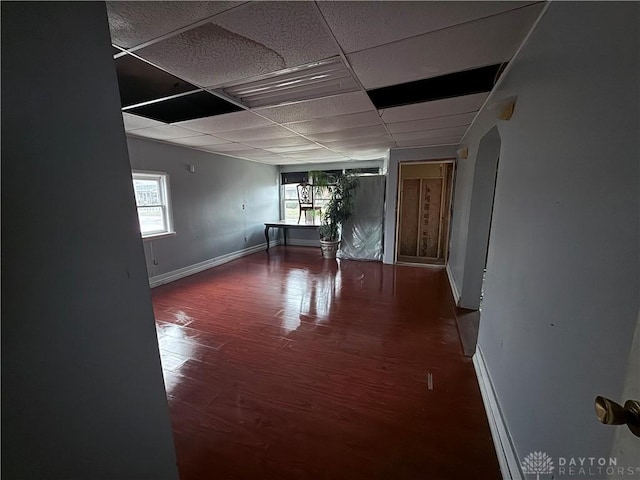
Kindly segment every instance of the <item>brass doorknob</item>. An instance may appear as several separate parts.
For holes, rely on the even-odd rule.
[[[595,400],[595,407],[596,415],[601,423],[608,425],[621,425],[626,424],[633,434],[640,437],[640,402],[635,400],[627,400],[623,406],[611,400],[601,396],[597,396]]]

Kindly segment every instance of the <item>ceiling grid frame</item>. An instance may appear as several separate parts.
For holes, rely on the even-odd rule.
[[[133,113],[128,111],[134,108],[185,96],[199,92],[206,92],[239,108],[265,121],[264,127],[274,126],[288,131],[291,135],[282,138],[291,139],[298,138],[302,144],[293,141],[284,143],[295,143],[289,150],[286,146],[280,147],[270,147],[269,139],[277,142],[277,137],[272,139],[261,137],[254,140],[244,138],[242,134],[235,140],[228,143],[216,143],[209,146],[211,150],[204,149],[200,146],[182,145],[199,150],[210,152],[215,150],[216,145],[236,144],[243,149],[237,151],[247,151],[264,152],[265,163],[255,158],[237,157],[262,163],[273,164],[275,158],[282,158],[283,164],[313,162],[313,160],[297,161],[295,157],[306,157],[302,152],[314,152],[317,145],[318,155],[331,155],[339,161],[350,161],[357,162],[365,158],[358,158],[357,151],[377,150],[376,146],[391,143],[391,148],[402,146],[404,148],[419,148],[421,145],[401,146],[408,141],[397,141],[394,135],[412,137],[411,133],[429,132],[423,146],[434,146],[428,139],[437,140],[435,131],[455,127],[466,127],[464,133],[455,141],[445,145],[459,144],[464,138],[478,116],[478,112],[487,106],[495,89],[495,85],[491,88],[481,106],[476,110],[459,112],[404,121],[387,122],[383,116],[389,109],[376,109],[363,84],[348,58],[317,1],[308,1],[338,53],[338,57],[358,86],[358,91],[364,95],[371,107],[371,112],[375,112],[379,121],[378,125],[384,128],[385,135],[379,138],[374,135],[349,137],[334,141],[330,135],[324,139],[313,139],[318,135],[323,136],[324,132],[301,133],[295,129],[295,125],[309,120],[302,120],[292,122],[284,121],[286,117],[275,120],[263,110],[280,106],[293,105],[314,101],[306,98],[296,100],[279,102],[275,105],[256,106],[251,107],[220,91],[221,84],[214,88],[194,82],[134,53],[144,48],[211,22],[215,18],[246,7],[253,2],[244,2],[217,13],[128,48],[120,47],[114,43],[115,49],[121,52],[114,54],[114,59],[129,55],[154,67],[194,85],[196,90],[144,102],[123,108],[123,113]],[[544,2],[518,2],[519,5],[494,14],[487,15],[463,22],[426,32],[416,34],[405,38],[370,46],[358,51],[369,50],[384,45],[396,43],[411,38],[469,23],[477,22],[528,7],[534,4]],[[211,133],[206,133],[195,130],[190,130],[188,126],[182,126],[180,121],[171,123],[164,123],[160,126],[145,127],[126,130],[131,135],[144,138],[143,131],[165,127],[176,127],[193,132],[193,136],[179,138],[194,138],[208,137],[218,142],[225,142],[225,138],[217,137],[215,132]],[[438,125],[438,119],[463,114],[473,115],[471,122],[463,125]],[[339,134],[343,132],[356,134],[360,131],[369,128],[367,125],[349,124],[349,126],[326,132]],[[547,4],[529,30],[524,39],[519,42],[515,54],[510,57],[509,62],[517,55],[546,10]],[[345,95],[341,93],[330,94],[316,98],[322,100]],[[322,119],[330,122],[335,115],[316,118],[309,117],[310,121]],[[149,138],[151,140],[174,144],[170,139]],[[242,83],[255,80],[257,77],[250,77],[237,82]],[[389,125],[393,124],[405,124],[401,127],[393,128],[395,135]],[[193,140],[194,143],[208,141],[205,139]],[[258,145],[268,145],[264,147],[252,147],[251,143]],[[418,125],[430,125],[426,129],[422,127],[417,129]],[[424,139],[418,138],[409,142],[420,142]],[[265,77],[273,76],[274,72],[263,75]],[[504,71],[497,83],[499,84],[504,76]],[[388,150],[389,146],[378,148]],[[287,157],[287,153],[292,153],[291,157]],[[215,118],[213,117],[197,117],[200,118]],[[509,70],[509,63],[505,72]],[[139,118],[146,118],[138,115]]]
[[[310,139],[304,135],[289,128],[281,123],[272,120],[258,113],[254,110],[234,98],[227,95],[220,91],[210,87],[205,87],[195,82],[189,82],[198,87],[197,90],[176,95],[153,100],[139,104],[126,107],[127,111],[132,108],[159,102],[169,99],[186,95],[201,91],[205,91],[256,115],[272,123],[288,130],[295,136],[299,136],[323,149],[327,150],[338,156],[344,157],[348,161],[357,161],[322,144]],[[246,2],[233,8],[194,23],[189,26],[179,29],[141,45],[152,44],[156,43],[165,39],[209,22],[215,17],[222,14],[243,6],[251,2]],[[130,55],[150,65],[171,75],[177,76],[176,74],[149,60],[141,57],[134,52],[143,47],[138,46],[128,50],[123,51],[122,54],[117,54],[118,58],[124,55]],[[361,89],[363,88],[351,69],[347,68]],[[337,43],[332,33],[330,33],[330,37],[332,38],[340,52],[342,51]],[[322,24],[328,27],[321,14]],[[372,111],[376,108],[372,105]],[[284,155],[283,158],[289,158]],[[198,134],[202,133],[194,131]]]
[[[171,31],[130,48],[121,47],[114,45],[125,53],[131,53],[155,44],[172,37],[193,29],[210,22],[211,20],[220,15],[235,9],[240,8],[250,3],[250,1],[246,1],[235,6],[204,18],[192,23]]]
[[[296,136],[299,136],[313,143],[338,155],[345,156],[319,143],[312,140],[280,123],[274,121],[258,113],[235,99],[215,90],[211,90],[191,81],[198,88],[192,91],[149,101],[122,108],[125,112],[132,108],[160,102],[166,100],[183,96],[198,92],[207,92],[239,107],[244,111],[248,111],[259,117],[260,117],[275,125],[279,126],[288,130]],[[130,55],[150,65],[171,75],[175,74],[154,63],[135,54],[136,53],[126,52],[125,55]],[[346,157],[348,161],[354,161],[352,158]],[[202,133],[194,130],[197,135]],[[169,126],[174,124],[165,124]],[[284,159],[289,158],[283,156]]]
[[[325,27],[329,33],[335,44],[343,63],[348,70],[356,81],[362,91],[366,94],[366,90],[363,85],[347,58],[344,52],[328,22],[322,11],[319,6],[316,0],[313,0],[313,3],[316,9],[318,14],[321,18]],[[381,118],[381,122],[387,132],[390,137],[391,135],[385,123]],[[375,107],[371,101],[371,103],[375,110]]]

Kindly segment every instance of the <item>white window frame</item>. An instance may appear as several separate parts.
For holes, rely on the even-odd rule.
[[[169,175],[165,172],[154,171],[132,170],[132,184],[134,180],[153,180],[158,181],[160,188],[160,203],[156,205],[147,205],[140,207],[136,204],[137,214],[140,208],[157,207],[161,208],[166,228],[162,230],[148,233],[141,233],[143,240],[151,240],[174,235],[172,210],[171,205],[171,201]],[[135,185],[134,187],[134,197],[135,195]],[[138,214],[138,219],[140,218]]]
[[[295,204],[298,209],[297,213],[299,213],[299,204],[297,196],[297,190],[296,192],[296,196],[292,198],[286,198],[286,186],[293,186],[297,188],[298,183],[292,183],[290,184],[282,184],[281,195],[281,201],[280,205],[281,209],[281,218],[286,220],[286,202],[295,202]],[[293,219],[297,221],[297,217]]]

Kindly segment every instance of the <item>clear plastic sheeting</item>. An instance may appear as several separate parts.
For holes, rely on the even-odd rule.
[[[342,225],[342,239],[337,256],[344,259],[359,260],[381,261],[383,254],[383,224],[384,216],[385,176],[381,175],[360,177],[354,199],[354,212],[350,219]]]

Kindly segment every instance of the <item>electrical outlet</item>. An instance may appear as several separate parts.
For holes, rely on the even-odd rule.
[[[242,209],[245,210],[246,206],[243,202],[242,207]]]

